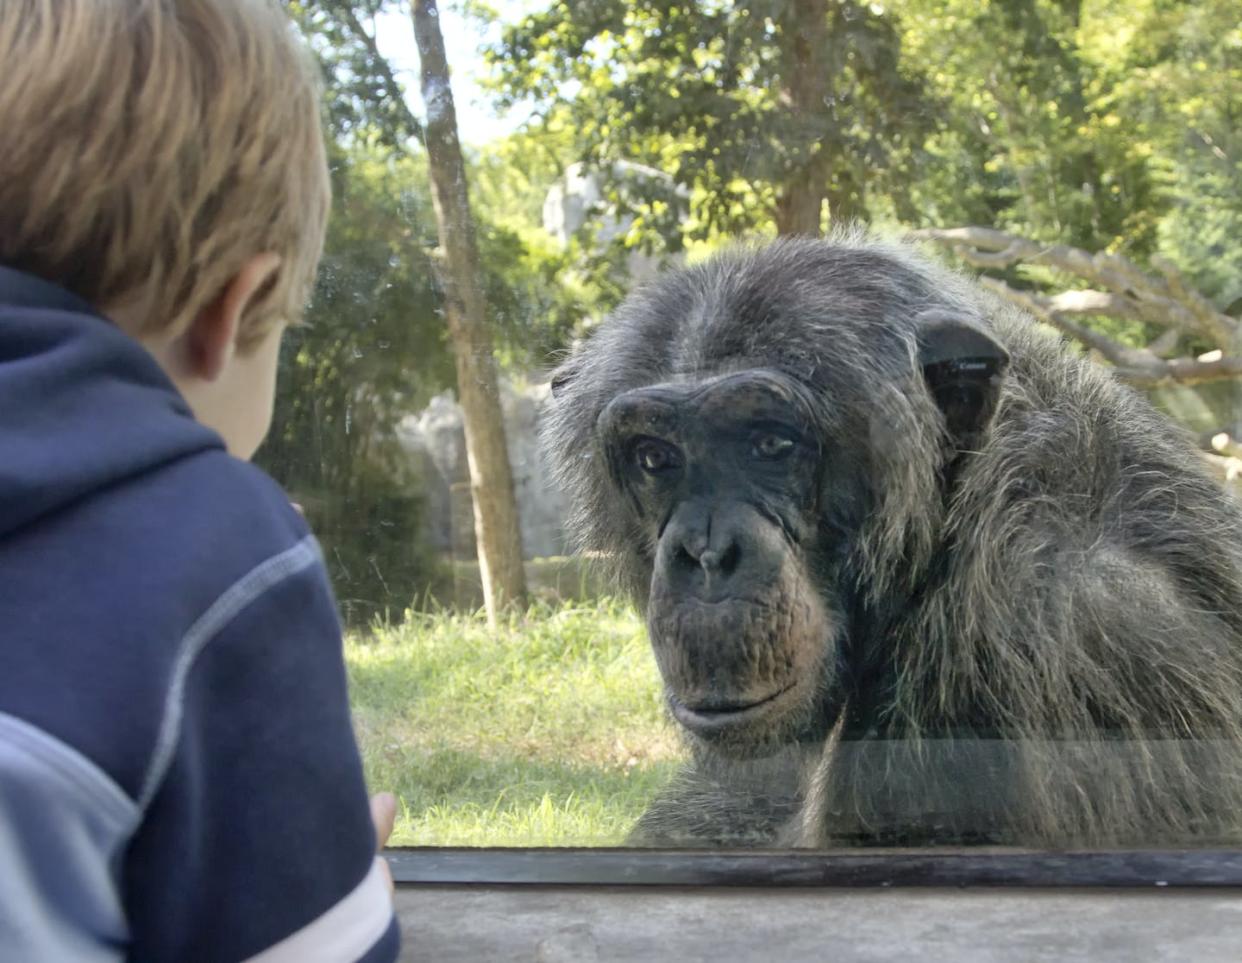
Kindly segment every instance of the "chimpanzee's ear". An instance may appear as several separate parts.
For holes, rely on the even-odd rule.
[[[961,315],[942,309],[930,309],[919,314],[915,321],[919,361],[928,388],[943,414],[951,437],[956,448],[963,451],[977,448],[995,413],[1004,374],[1010,360],[1008,352],[982,325]]]

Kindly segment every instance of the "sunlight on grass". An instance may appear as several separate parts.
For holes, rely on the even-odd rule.
[[[646,804],[676,769],[680,747],[663,714],[658,676],[641,623],[628,607],[610,601],[581,606],[536,607],[493,632],[480,615],[413,613],[399,627],[379,626],[346,639],[346,655],[356,727],[370,786],[395,792],[403,803],[392,845],[618,845]]]

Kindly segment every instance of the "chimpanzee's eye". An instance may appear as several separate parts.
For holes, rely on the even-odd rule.
[[[642,439],[633,446],[633,455],[636,465],[645,472],[652,475],[664,473],[677,467],[679,463],[679,456],[676,448],[670,444],[654,439]]]
[[[794,451],[795,443],[792,439],[782,435],[768,432],[756,436],[752,441],[752,452],[755,457],[766,460],[780,460],[790,455]]]

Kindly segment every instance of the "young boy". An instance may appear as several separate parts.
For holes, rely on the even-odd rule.
[[[316,544],[278,486],[246,463],[269,427],[280,332],[298,315],[315,275],[330,197],[313,72],[275,0],[11,0],[0,5],[0,500],[0,955],[4,960],[392,960],[399,939],[350,723],[338,620]]]

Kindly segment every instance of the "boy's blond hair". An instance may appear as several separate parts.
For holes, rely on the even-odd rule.
[[[272,250],[283,258],[278,271],[242,322],[241,345],[250,348],[279,323],[297,320],[311,289],[322,246],[330,195],[314,67],[275,0],[1,0],[0,16],[0,262],[62,285],[97,307],[119,310],[133,336],[180,333],[197,311],[212,301],[252,255]]]

